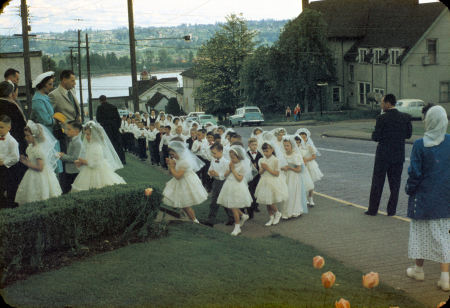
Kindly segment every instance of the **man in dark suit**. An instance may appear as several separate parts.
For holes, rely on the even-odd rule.
[[[393,216],[396,212],[402,172],[405,155],[405,139],[411,138],[412,132],[411,118],[408,114],[402,113],[395,109],[396,101],[395,95],[388,94],[383,97],[381,104],[381,108],[385,112],[377,117],[375,129],[372,135],[372,140],[378,142],[375,159],[370,197],[368,210],[364,214],[374,216],[377,214],[382,193],[386,175],[387,175],[390,189],[391,192],[387,207],[388,216]]]
[[[261,153],[257,150],[258,144],[256,138],[250,138],[248,141],[249,151],[246,152],[252,164],[258,172],[256,176],[248,184],[249,190],[251,194],[253,201],[251,205],[247,210],[250,219],[252,219],[255,211],[259,212],[258,208],[258,204],[255,196],[256,186],[258,185],[260,178],[258,161],[263,157]]]
[[[121,161],[124,165],[126,163],[124,154],[123,149],[120,143],[121,138],[120,137],[119,129],[121,125],[121,121],[120,116],[117,109],[114,105],[108,103],[105,95],[101,95],[99,98],[101,104],[97,108],[96,114],[96,118],[97,122],[101,124],[109,138]]]

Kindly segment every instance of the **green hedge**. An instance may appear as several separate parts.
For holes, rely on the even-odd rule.
[[[150,198],[144,196],[145,185],[141,183],[136,185],[116,185],[92,191],[72,193],[44,201],[31,203],[12,209],[7,209],[0,211],[0,248],[1,284],[5,281],[10,274],[25,269],[29,271],[37,270],[43,266],[42,258],[48,253],[80,248],[81,244],[90,241],[119,235],[123,241],[142,240],[152,236],[159,236],[165,229],[164,224],[155,223],[162,197],[160,188],[155,187]]]

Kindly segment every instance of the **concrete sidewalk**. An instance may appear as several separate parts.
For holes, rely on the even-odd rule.
[[[364,140],[371,141],[371,133],[365,132],[358,130],[345,129],[341,129],[337,129],[323,132],[321,136],[327,137],[342,138],[351,139]],[[412,144],[418,139],[422,138],[424,136],[413,135],[411,138],[406,140],[405,143]]]
[[[277,226],[267,227],[263,226],[268,219],[268,215],[264,207],[260,207],[261,212],[256,214],[254,219],[247,222],[243,228],[241,236],[253,238],[269,236],[274,233],[282,235],[312,246],[325,254],[338,260],[347,266],[357,269],[365,273],[373,271],[379,273],[382,282],[397,289],[406,291],[407,295],[423,303],[425,307],[436,307],[437,303],[448,300],[450,293],[442,291],[435,285],[440,276],[440,268],[438,263],[425,261],[425,281],[419,282],[406,277],[406,268],[414,263],[408,256],[409,223],[408,219],[397,217],[389,217],[380,214],[374,217],[364,215],[365,208],[357,205],[352,205],[321,194],[316,194],[315,200],[316,206],[310,209],[309,213],[295,219],[283,220]],[[231,232],[234,227],[217,224],[214,228],[227,232]]]

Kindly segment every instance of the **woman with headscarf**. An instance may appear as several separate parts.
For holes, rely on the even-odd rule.
[[[30,118],[35,122],[43,125],[59,140],[64,138],[61,126],[61,123],[65,123],[66,117],[61,113],[55,113],[48,94],[53,90],[54,75],[54,71],[49,71],[37,76],[32,85],[37,89],[32,99],[32,110]],[[59,160],[55,172],[60,174],[63,170],[62,162]],[[61,152],[59,142],[55,144],[55,151]]]
[[[410,166],[408,170],[409,177],[405,189],[409,196],[407,217],[411,218],[408,251],[409,258],[415,259],[415,266],[408,268],[406,272],[408,277],[418,280],[424,280],[423,264],[425,259],[440,263],[441,271],[441,277],[437,284],[444,291],[450,291],[449,280],[450,244],[449,232],[450,228],[450,135],[446,133],[448,125],[446,110],[440,106],[425,106],[423,112],[425,116],[425,133],[423,138],[415,141],[413,147],[410,159]]]

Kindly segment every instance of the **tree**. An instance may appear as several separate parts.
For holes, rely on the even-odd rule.
[[[278,56],[280,60],[277,71],[277,76],[280,98],[282,102],[295,104],[303,102],[303,110],[306,112],[317,105],[313,103],[321,101],[317,98],[320,90],[316,83],[325,81],[329,82],[335,80],[336,72],[333,59],[332,54],[328,46],[327,35],[327,26],[320,12],[310,9],[305,9],[300,16],[286,24],[282,32],[278,41],[274,46],[279,54]]]
[[[57,69],[57,67],[56,62],[47,55],[43,55],[42,58],[42,66],[44,71],[56,71]],[[61,59],[60,63],[62,61]],[[64,65],[63,68],[65,65],[64,63]]]
[[[196,89],[195,96],[203,108],[209,113],[217,114],[221,117],[227,113],[234,113],[234,111],[242,102],[239,74],[246,57],[253,52],[255,44],[253,40],[256,34],[255,32],[248,29],[246,21],[244,19],[233,14],[226,17],[227,22],[219,27],[221,28],[200,48],[197,54],[197,61],[196,71],[202,84]]]
[[[179,104],[176,98],[174,97],[173,97],[169,99],[168,103],[165,108],[165,112],[168,114],[171,114],[175,116],[184,115],[185,115],[185,112],[181,109]]]

